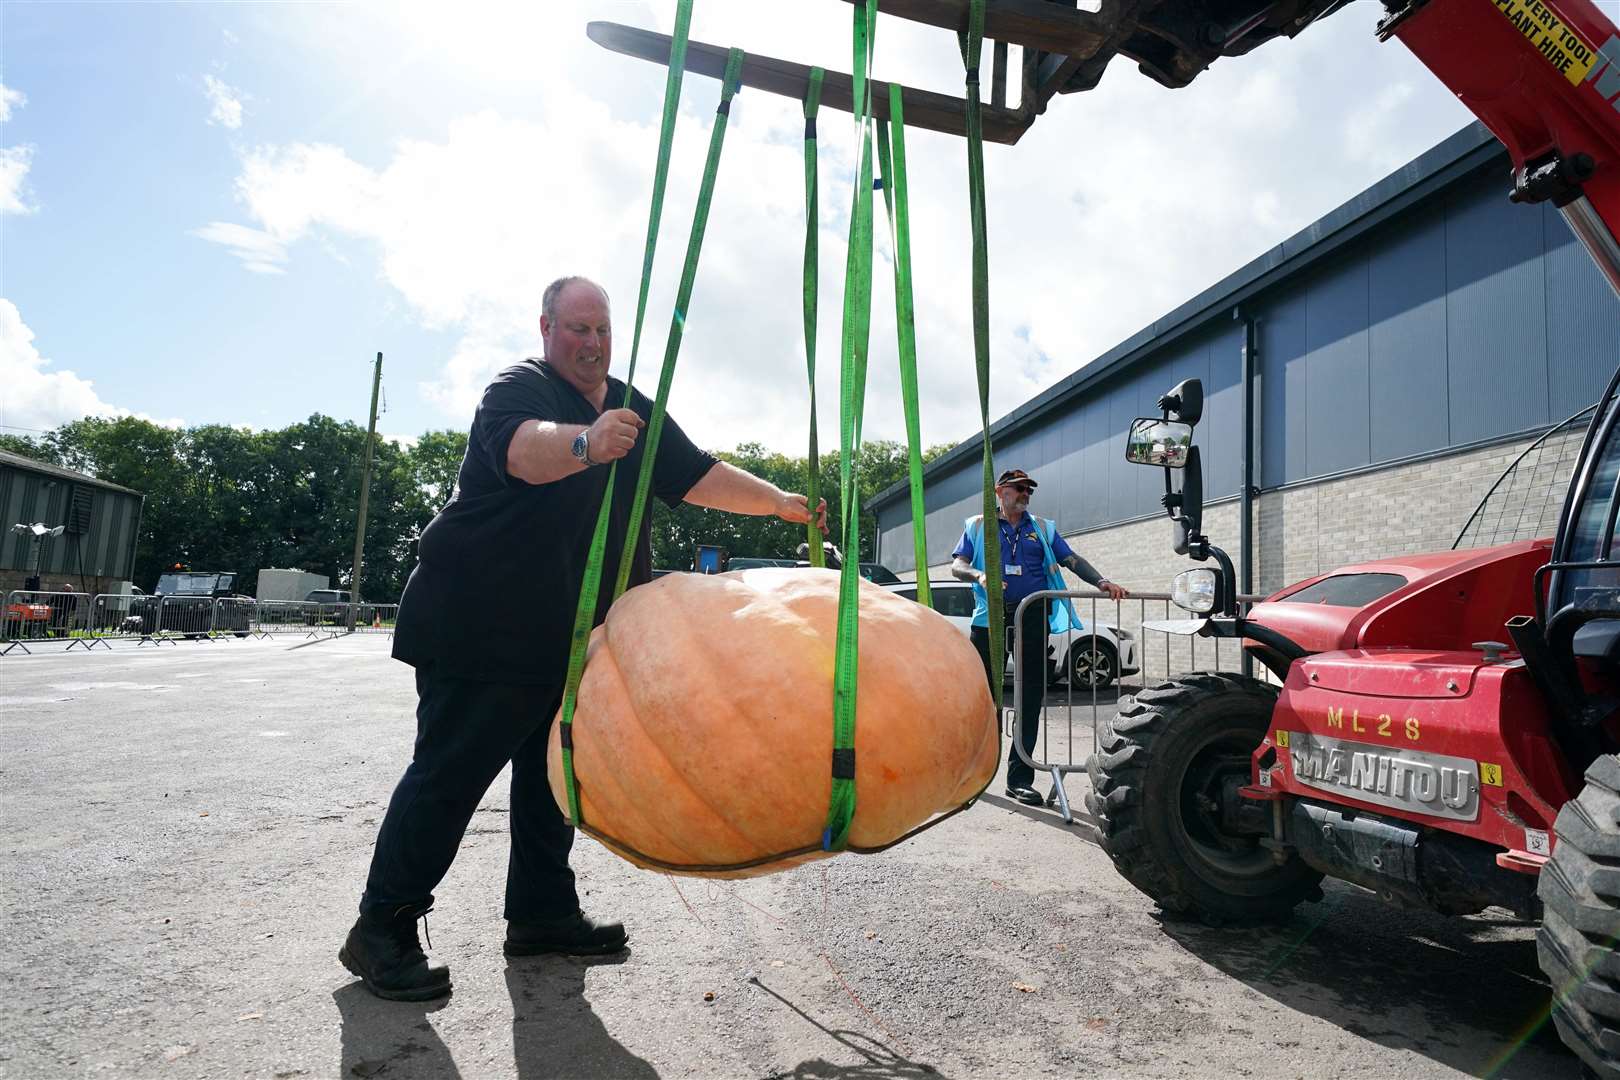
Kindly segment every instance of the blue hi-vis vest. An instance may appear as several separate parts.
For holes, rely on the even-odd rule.
[[[1054,590],[1066,590],[1070,587],[1061,576],[1048,535],[1055,535],[1055,522],[1030,515],[1042,544],[1047,581],[1046,588]],[[1049,632],[1054,635],[1083,629],[1083,625],[1067,597],[1054,598],[1050,609]],[[982,514],[965,520],[966,532],[973,549],[973,567],[981,571],[985,570]],[[988,627],[988,598],[986,589],[978,583],[973,583],[975,607],[971,622],[973,626]]]

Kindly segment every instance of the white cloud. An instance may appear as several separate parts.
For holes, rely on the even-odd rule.
[[[214,222],[192,231],[190,235],[225,246],[241,261],[246,269],[258,273],[282,275],[287,258],[286,246],[268,232],[233,223]]]
[[[0,122],[8,121],[11,117],[11,111],[14,106],[19,107],[25,106],[28,98],[20,91],[0,84]]]
[[[208,123],[224,127],[231,130],[239,129],[242,125],[243,112],[242,95],[240,91],[211,74],[206,74],[203,79],[205,92],[211,107]]]
[[[134,415],[151,418],[105,402],[98,395],[92,383],[69,370],[50,371],[51,361],[42,356],[34,344],[34,332],[23,322],[17,307],[10,301],[0,297],[0,429],[49,430],[62,424],[88,416],[116,417]],[[158,421],[176,427],[179,421]]]
[[[1166,91],[1118,60],[1095,92],[1061,97],[1016,147],[986,147],[992,269],[993,416],[1013,408],[1298,230],[1467,122],[1467,113],[1402,50],[1372,41],[1376,5],[1353,5],[1305,34],[1217,64],[1186,91]],[[540,49],[528,63],[491,64],[479,26],[419,5],[411,29],[444,63],[481,56],[490,80],[521,83],[521,99],[544,104],[528,116],[490,110],[460,117],[430,138],[401,139],[382,159],[362,162],[346,147],[310,142],[263,146],[245,153],[236,192],[257,237],[291,251],[303,240],[357,239],[374,251],[378,271],[423,325],[460,335],[437,375],[419,389],[454,424],[464,423],[490,373],[538,346],[535,324],[540,289],[559,273],[597,276],[615,297],[618,375],[629,361],[662,81],[660,70],[583,42],[588,5],[557,3],[531,9],[524,32],[497,33],[501,47]],[[801,448],[807,410],[800,318],[803,192],[799,103],[746,89],[734,108],[671,409],[700,443],[721,448],[751,439],[788,451]],[[908,136],[924,441],[953,442],[977,430],[963,141],[914,130]],[[693,75],[687,82],[637,380],[649,390],[657,378],[716,96],[715,80]],[[823,443],[836,431],[838,339],[853,143],[848,114],[822,112],[819,396]],[[692,37],[847,70],[847,18],[784,20],[773,4],[700,5]],[[878,41],[878,75],[936,91],[959,94],[961,67],[952,35],[885,19]],[[866,436],[902,436],[886,233],[881,200]],[[1369,86],[1391,87],[1370,106],[1377,123],[1341,114]],[[666,5],[617,17],[656,24]]]
[[[1409,159],[1400,150],[1402,143],[1398,136],[1407,104],[1418,92],[1410,81],[1401,81],[1382,88],[1376,95],[1349,110],[1344,121],[1345,148],[1352,159],[1369,164],[1380,170],[1393,170]]]
[[[30,214],[38,208],[29,204],[25,197],[25,181],[31,166],[34,147],[29,144],[0,148],[0,214]],[[21,92],[0,83],[0,123],[11,119],[12,108],[25,106],[28,98]]]
[[[28,145],[0,148],[0,214],[32,214],[37,208],[25,199],[25,181],[31,165],[34,147]]]

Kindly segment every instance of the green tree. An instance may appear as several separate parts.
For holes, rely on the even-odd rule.
[[[13,435],[0,433],[0,449],[5,451],[48,464],[61,464],[56,459],[54,453],[41,441],[36,441],[25,435]]]
[[[252,431],[223,425],[171,428],[133,417],[79,419],[38,437],[0,435],[0,448],[83,472],[145,495],[133,574],[137,585],[151,589],[160,573],[178,563],[200,570],[237,571],[239,591],[253,593],[260,568],[294,567],[326,575],[339,587],[349,586],[366,432],[357,425],[317,414],[278,430]],[[408,449],[383,439],[375,444],[364,549],[363,596],[380,602],[397,599],[415,562],[417,537],[453,492],[468,438],[462,431],[428,431]],[[736,556],[793,557],[804,538],[803,528],[772,517],[751,518],[682,504],[672,510],[655,501],[652,526],[655,566],[689,567],[698,544],[717,544]],[[899,443],[880,441],[863,444],[857,468],[862,506],[860,557],[868,561],[875,547],[876,519],[867,508],[874,494],[907,477],[907,451]],[[749,442],[717,457],[790,491],[806,491],[806,461]],[[834,451],[821,458],[820,490],[829,503],[830,536],[839,537],[839,455]],[[929,448],[924,460],[932,460],[948,448]]]
[[[466,453],[468,434],[463,431],[441,430],[429,432],[420,437],[405,455],[412,482],[420,489],[427,504],[436,512],[448,501],[456,486],[459,470]]]
[[[653,519],[653,556],[655,566],[672,569],[690,568],[699,544],[717,544],[733,556],[794,558],[799,545],[804,542],[804,528],[773,517],[754,518],[682,505],[672,510],[657,503]],[[889,440],[863,443],[857,462],[858,487],[861,505],[860,560],[870,561],[876,548],[876,519],[867,506],[877,493],[910,476],[906,446]],[[733,451],[718,451],[715,456],[789,491],[806,491],[807,459],[771,452],[756,444],[743,444]],[[840,503],[840,453],[834,451],[820,455],[819,491],[828,504],[829,538],[838,543]],[[923,451],[925,465],[951,448],[943,444]]]

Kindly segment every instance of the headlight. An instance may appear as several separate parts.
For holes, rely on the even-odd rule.
[[[1216,571],[1211,568],[1195,568],[1181,573],[1172,581],[1171,596],[1173,603],[1185,610],[1199,614],[1207,614],[1216,609],[1219,579]]]

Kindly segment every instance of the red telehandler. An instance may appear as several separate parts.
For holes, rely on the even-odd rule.
[[[1189,380],[1160,399],[1162,417],[1136,420],[1126,444],[1130,461],[1163,466],[1176,551],[1208,565],[1179,574],[1171,593],[1195,618],[1163,629],[1239,640],[1275,679],[1212,672],[1182,676],[1142,692],[1100,728],[1087,803],[1117,869],[1163,907],[1216,922],[1282,918],[1302,901],[1319,898],[1323,876],[1355,883],[1393,902],[1461,915],[1496,905],[1540,921],[1537,956],[1553,987],[1553,1019],[1565,1043],[1600,1077],[1620,1077],[1620,574],[1614,543],[1620,500],[1620,377],[1618,370],[1594,411],[1574,465],[1553,538],[1350,565],[1289,586],[1242,612],[1231,560],[1201,533],[1201,478],[1192,432],[1201,412],[1202,388]],[[1379,34],[1400,39],[1488,125],[1511,152],[1515,201],[1551,200],[1620,294],[1620,35],[1585,0],[1431,0],[1391,6]]]
[[[1176,578],[1177,602],[1199,617],[1165,628],[1239,640],[1275,681],[1228,673],[1189,674],[1142,692],[1100,729],[1087,802],[1118,870],[1164,908],[1219,922],[1277,918],[1319,895],[1324,875],[1352,882],[1393,901],[1461,915],[1497,905],[1541,921],[1537,952],[1554,989],[1553,1017],[1564,1040],[1597,1075],[1620,1079],[1620,560],[1612,559],[1620,497],[1620,370],[1590,418],[1553,538],[1349,566],[1291,586],[1242,612],[1232,561],[1201,532],[1202,489],[1192,431],[1202,411],[1202,388],[1190,380],[1160,399],[1163,416],[1133,423],[1126,456],[1162,467],[1177,552],[1207,563]],[[1618,295],[1620,291],[1620,33],[1590,0],[1384,0],[1378,36],[1403,43],[1507,146],[1513,166],[1510,199],[1553,202]],[[1014,144],[1058,94],[1093,89],[1117,55],[1168,88],[1184,87],[1213,62],[1304,31],[1348,0],[1101,0],[1088,12],[1069,0],[982,0],[984,36],[992,40],[990,94],[980,113],[985,140]],[[902,87],[907,124],[961,135],[967,131],[965,100]],[[972,0],[878,0],[879,12],[960,32],[967,27]],[[812,69],[786,61],[750,55],[741,72],[743,84],[802,99]],[[591,23],[590,37],[615,50],[668,64],[670,38],[614,24]],[[727,51],[691,41],[685,67],[719,77]],[[850,110],[851,76],[827,71],[821,104]],[[1018,107],[1007,106],[1008,44],[1022,46]],[[889,87],[873,83],[873,113],[887,120]]]

